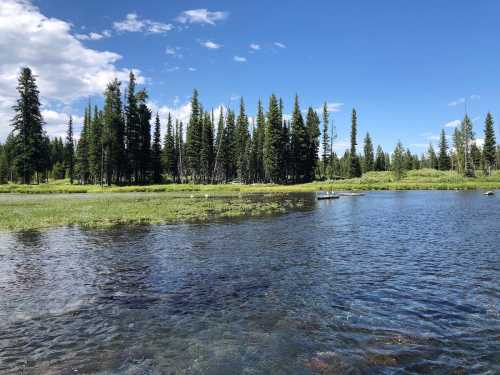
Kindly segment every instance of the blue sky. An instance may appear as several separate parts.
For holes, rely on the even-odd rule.
[[[222,105],[237,107],[237,97],[244,96],[249,114],[254,114],[259,96],[266,103],[271,92],[282,96],[285,102],[285,112],[290,113],[294,94],[298,92],[303,109],[310,105],[317,109],[326,99],[337,112],[331,114],[339,131],[338,148],[342,148],[349,136],[350,112],[354,106],[358,112],[360,140],[368,130],[376,143],[391,151],[398,139],[417,153],[422,153],[429,141],[433,142],[443,127],[451,134],[453,122],[463,117],[465,98],[471,116],[475,121],[477,137],[481,138],[485,113],[490,109],[496,119],[500,102],[499,81],[500,54],[498,46],[500,2],[495,1],[251,1],[85,1],[49,0],[25,1],[5,0],[3,16],[23,18],[27,14],[45,24],[44,30],[26,31],[22,22],[5,30],[0,25],[0,57],[10,54],[7,63],[0,62],[0,77],[10,77],[0,84],[0,99],[12,100],[12,70],[24,63],[31,63],[42,81],[40,85],[44,97],[49,133],[60,134],[64,129],[65,113],[81,116],[82,106],[89,96],[98,104],[105,80],[115,74],[124,79],[127,69],[135,69],[149,92],[152,106],[164,116],[169,110],[181,117],[185,115],[187,101],[193,88],[197,88],[206,107]],[[45,42],[35,42],[30,51],[10,51],[14,40],[32,35],[43,36]],[[95,78],[81,82],[73,76],[72,70]],[[65,71],[66,78],[56,77],[54,71]],[[5,133],[6,125],[1,124],[0,139]],[[33,51],[40,51],[41,57],[31,57]],[[93,53],[98,64],[92,68]]]

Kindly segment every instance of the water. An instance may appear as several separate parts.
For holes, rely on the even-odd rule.
[[[0,234],[0,374],[314,374],[377,373],[500,373],[500,196],[485,197],[476,192],[372,192],[363,197],[348,197],[333,201],[315,201],[312,195],[299,197],[308,201],[304,209],[277,217],[202,225],[156,226],[107,230],[56,229],[44,232]]]

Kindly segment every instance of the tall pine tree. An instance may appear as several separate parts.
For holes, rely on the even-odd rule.
[[[357,139],[357,114],[355,109],[353,109],[352,113],[351,136],[350,160],[349,177],[354,178],[361,176],[361,167],[359,159],[356,151]]]
[[[151,154],[152,176],[153,183],[161,183],[162,177],[162,159],[161,161],[162,152],[161,145],[160,120],[158,112],[156,113],[152,147]]]
[[[484,137],[483,156],[485,164],[485,170],[488,175],[491,175],[491,170],[495,167],[496,163],[496,142],[494,128],[494,124],[492,115],[488,111],[485,121]]]

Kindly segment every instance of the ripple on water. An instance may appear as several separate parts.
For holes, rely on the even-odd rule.
[[[361,198],[345,198],[332,203],[316,202],[313,196],[299,196],[306,203],[301,211],[293,211],[285,216],[226,223],[119,228],[97,231],[74,228],[0,235],[0,374],[53,374],[241,374],[500,373],[500,251],[500,227],[490,225],[500,221],[500,200],[485,200],[477,193],[433,192],[373,192]]]

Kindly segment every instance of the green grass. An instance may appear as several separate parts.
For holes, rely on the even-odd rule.
[[[500,189],[500,171],[495,171],[491,177],[482,176],[479,172],[477,178],[466,178],[454,172],[446,172],[429,169],[423,169],[408,172],[405,177],[397,182],[391,172],[371,172],[364,174],[361,178],[345,180],[329,181],[317,181],[312,183],[291,185],[257,184],[248,185],[238,184],[204,185],[190,184],[171,184],[136,186],[109,186],[102,187],[94,185],[71,185],[65,180],[52,181],[49,183],[37,185],[20,185],[14,184],[0,185],[0,193],[37,194],[60,193],[82,193],[123,192],[187,192],[232,193],[236,192],[247,193],[267,193],[310,192],[329,189],[338,190],[437,190]]]
[[[219,219],[279,214],[300,203],[293,202],[282,195],[270,197],[249,197],[236,194],[225,194],[206,198],[204,194],[192,194],[161,193],[143,194],[139,193],[125,194],[112,194],[56,195],[6,195],[0,196],[0,230],[27,230],[72,225],[92,228],[107,227],[119,225],[157,224],[195,222],[205,222]]]
[[[203,222],[231,217],[241,217],[274,214],[286,211],[296,201],[286,199],[286,193],[301,192],[314,192],[322,190],[409,190],[500,189],[500,170],[489,177],[465,178],[455,173],[425,169],[408,172],[403,179],[396,181],[391,172],[370,172],[357,179],[337,181],[319,181],[306,184],[288,185],[259,184],[249,185],[235,184],[213,185],[173,184],[138,186],[119,186],[103,187],[88,185],[71,185],[66,181],[56,181],[45,184],[27,186],[14,184],[0,185],[0,193],[12,193],[0,195],[0,230],[17,230],[36,229],[69,225],[79,225],[83,227],[105,227],[124,224],[147,224],[193,222]]]

